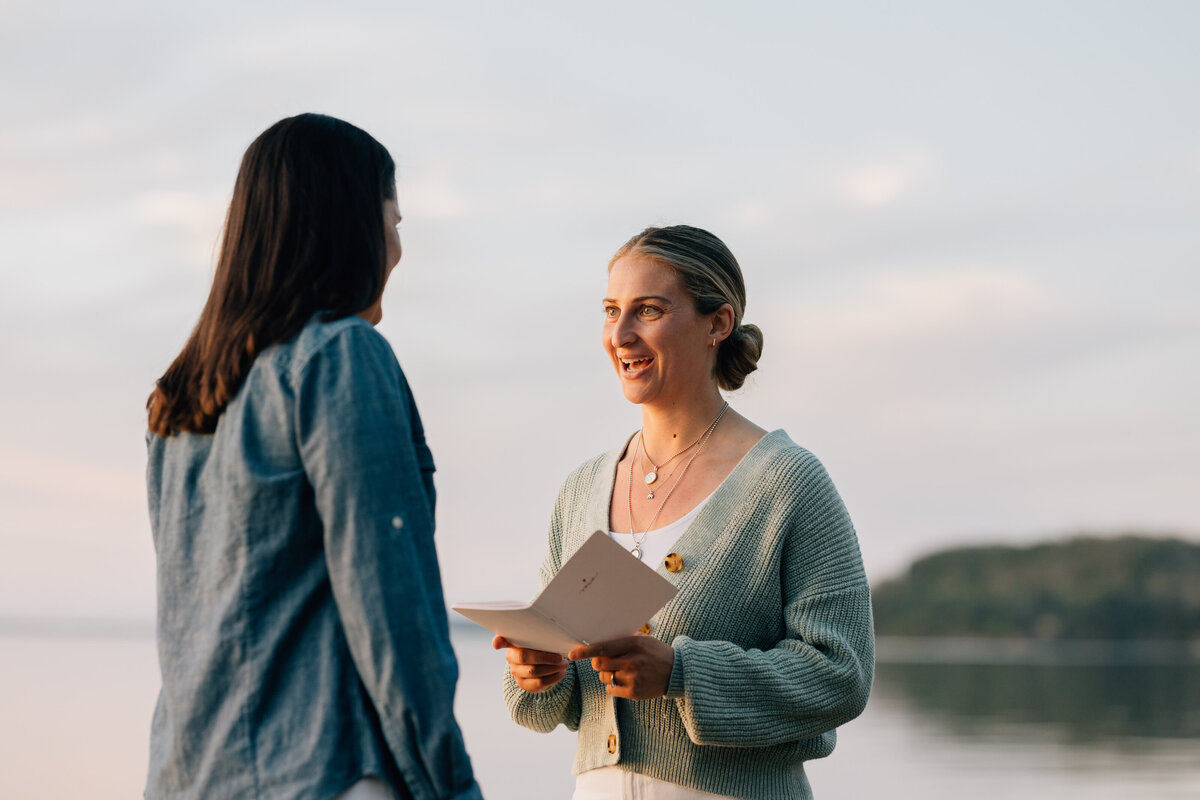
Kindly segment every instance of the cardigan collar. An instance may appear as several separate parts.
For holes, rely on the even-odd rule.
[[[776,429],[760,438],[716,489],[705,506],[671,547],[691,567],[701,566],[705,562],[713,544],[725,531],[740,505],[760,482],[780,451],[796,447],[783,429]],[[617,465],[632,439],[632,434],[624,445],[602,456],[591,483],[583,525],[575,530],[568,530],[563,545],[563,561],[569,558],[594,531],[611,531],[609,515]],[[677,573],[668,573],[660,563],[656,570],[673,583],[678,583]]]

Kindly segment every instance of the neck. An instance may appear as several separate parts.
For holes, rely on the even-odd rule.
[[[701,436],[721,411],[726,402],[714,385],[711,390],[685,404],[662,406],[642,404],[643,428],[643,448],[660,463]]]

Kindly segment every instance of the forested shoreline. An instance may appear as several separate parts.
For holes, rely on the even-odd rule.
[[[873,586],[876,632],[883,636],[956,636],[1029,638],[1045,640],[1103,639],[1200,641],[1200,543],[1174,538],[1127,535],[1113,538],[1083,537],[1028,546],[992,546],[957,548],[932,554],[915,562],[904,576]]]

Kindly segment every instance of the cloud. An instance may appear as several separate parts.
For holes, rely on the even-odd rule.
[[[0,134],[0,157],[6,161],[10,158],[15,160],[22,155],[27,156],[31,150],[39,153],[58,152],[80,148],[99,148],[110,144],[118,138],[119,130],[113,119],[97,113],[81,113],[12,127]]]
[[[837,194],[855,206],[870,208],[890,205],[912,189],[931,172],[932,160],[926,153],[914,152],[903,156],[863,164],[845,171],[836,178],[835,187]]]
[[[901,340],[912,340],[996,331],[1035,318],[1044,318],[1062,311],[1061,304],[1047,293],[1031,276],[1018,271],[979,267],[882,272],[864,280],[857,293],[838,302],[809,309],[798,317],[798,325],[804,336],[819,331],[822,339],[846,342],[887,341],[894,346]]]
[[[459,220],[471,215],[472,204],[468,198],[456,185],[450,170],[436,164],[417,170],[397,181],[402,215],[434,220]]]
[[[227,200],[225,192],[205,192],[158,191],[144,193],[134,198],[132,204],[134,217],[140,222],[174,228],[179,231],[194,235],[199,234],[210,235],[214,229],[214,220],[220,225]]]
[[[731,221],[736,227],[744,229],[765,229],[773,223],[774,219],[770,204],[754,201],[748,201],[734,208],[730,215]]]
[[[159,236],[164,242],[164,250],[174,262],[207,273],[214,261],[218,251],[225,210],[229,199],[226,190],[190,191],[150,191],[135,196],[130,202],[130,217],[144,229],[140,236],[145,242]]]
[[[37,495],[47,498],[68,496],[76,500],[85,499],[87,503],[111,507],[126,507],[131,503],[140,505],[144,501],[145,489],[144,478],[140,471],[116,469],[111,460],[92,463],[79,458],[58,458],[32,452],[15,452],[8,447],[0,460],[0,486],[8,491],[25,496]]]

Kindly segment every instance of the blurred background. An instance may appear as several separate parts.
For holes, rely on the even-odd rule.
[[[606,261],[644,225],[686,223],[713,230],[738,255],[748,283],[747,319],[766,333],[761,368],[730,402],[766,429],[782,428],[825,462],[853,515],[872,583],[904,578],[912,561],[948,549],[1135,534],[1200,543],[1200,106],[1191,101],[1200,64],[1200,7],[1193,2],[633,3],[322,3],[0,2],[0,271],[0,796],[125,798],[140,795],[157,674],[153,643],[154,561],[143,488],[145,397],[184,341],[204,301],[237,165],[249,141],[278,118],[307,110],[339,115],[374,134],[396,157],[405,255],[385,294],[383,331],[413,384],[439,468],[438,546],[449,600],[524,599],[534,594],[551,504],[562,477],[585,458],[620,445],[641,419],[622,396],[599,344]],[[905,797],[1193,797],[1200,793],[1200,688],[1194,644],[1114,659],[1112,648],[1052,650],[885,645],[872,706],[810,774],[818,797],[855,797],[885,791]],[[498,696],[501,659],[475,630],[459,626],[460,715],[488,797],[569,796],[571,734],[531,735],[508,723]]]

